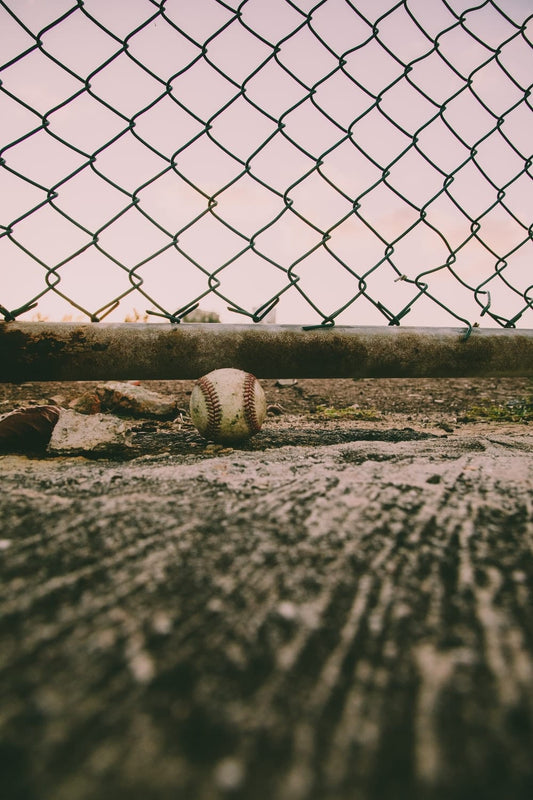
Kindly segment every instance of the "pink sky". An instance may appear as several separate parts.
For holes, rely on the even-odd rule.
[[[149,0],[85,0],[82,11],[72,0],[8,0],[0,3],[0,146],[6,166],[0,173],[0,305],[14,310],[47,287],[53,286],[23,318],[88,318],[62,295],[94,314],[124,292],[120,306],[105,319],[117,321],[136,310],[163,308],[172,313],[199,299],[202,308],[219,312],[223,321],[244,322],[247,318],[227,311],[228,300],[251,312],[281,292],[276,322],[312,325],[331,313],[340,324],[387,324],[374,302],[397,314],[420,292],[411,281],[422,274],[432,296],[472,322],[491,323],[465,285],[490,291],[491,311],[509,319],[525,308],[524,294],[533,283],[532,174],[525,168],[533,148],[533,112],[525,96],[533,81],[533,22],[531,0],[498,0],[469,11],[470,2],[435,0],[327,0],[321,3],[251,0],[239,6],[208,0],[168,0],[163,7]],[[407,325],[454,325],[454,317],[423,296],[404,319]],[[457,252],[452,272],[445,266],[450,254],[447,244]],[[363,296],[335,316],[363,288],[374,303]],[[517,324],[533,328],[530,308]],[[470,238],[471,220],[479,220],[478,238]]]

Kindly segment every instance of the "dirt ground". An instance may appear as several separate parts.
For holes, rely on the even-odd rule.
[[[143,386],[177,398],[176,418],[129,420],[133,446],[126,456],[0,454],[0,767],[2,800],[392,800],[530,800],[533,793],[533,441],[530,419],[532,382],[526,379],[426,380],[263,381],[270,412],[260,433],[240,447],[224,448],[204,441],[186,415],[192,382],[147,382]],[[0,384],[0,414],[26,404],[57,403],[64,406],[95,384]]]
[[[239,449],[259,450],[276,446],[333,444],[349,437],[351,431],[406,429],[440,435],[466,435],[515,428],[517,415],[512,411],[531,404],[533,380],[525,378],[490,378],[482,379],[358,379],[277,381],[269,380],[262,381],[267,400],[268,416],[260,435],[240,445]],[[190,424],[187,412],[193,381],[144,381],[142,386],[176,400],[179,413],[175,420],[164,422],[140,419],[134,429],[137,454],[156,453],[189,454],[197,451],[208,455],[219,448],[208,445]],[[54,403],[67,407],[70,402],[95,386],[95,382],[0,384],[0,414],[28,404]],[[480,413],[480,409],[494,410],[503,409],[500,419],[490,413]],[[521,431],[525,424],[519,423]]]
[[[341,408],[357,403],[363,408],[375,408],[383,414],[397,413],[408,414],[440,414],[452,419],[474,405],[489,404],[504,404],[533,392],[533,381],[527,378],[521,379],[515,378],[445,379],[348,379],[326,380],[312,379],[296,380],[293,386],[290,381],[285,381],[285,386],[278,386],[275,380],[262,381],[269,403],[279,403],[288,414],[308,414],[321,404]],[[0,407],[3,411],[28,402],[38,402],[52,398],[71,400],[96,384],[92,382],[57,383],[46,382],[17,384],[0,383]],[[146,381],[142,384],[152,390],[176,397],[180,406],[187,407],[193,381]]]

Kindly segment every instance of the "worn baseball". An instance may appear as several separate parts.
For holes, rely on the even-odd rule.
[[[193,388],[190,401],[190,413],[193,424],[204,437],[215,442],[231,444],[247,439],[259,431],[266,415],[266,401],[263,389],[254,375],[237,369],[228,368],[215,370],[197,380]]]

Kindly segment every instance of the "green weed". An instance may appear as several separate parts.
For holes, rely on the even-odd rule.
[[[478,421],[482,420],[506,422],[516,422],[527,423],[533,421],[533,398],[530,397],[512,401],[503,405],[472,406],[466,413],[463,418],[466,421]]]

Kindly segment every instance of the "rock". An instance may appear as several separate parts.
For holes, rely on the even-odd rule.
[[[61,413],[50,440],[47,451],[49,455],[58,456],[86,455],[93,456],[115,456],[128,454],[132,449],[129,439],[127,425],[121,420],[108,414],[94,414],[89,417],[72,410],[62,409]]]
[[[133,384],[114,382],[109,382],[96,387],[96,394],[100,398],[102,409],[119,414],[136,417],[152,417],[160,419],[168,419],[176,415],[177,407],[176,401],[167,397]]]
[[[275,384],[276,387],[283,388],[287,388],[294,387],[298,383],[297,379],[278,379]]]
[[[267,415],[278,416],[282,415],[284,412],[284,410],[282,406],[278,404],[269,404],[267,407]]]
[[[49,405],[43,405],[18,409],[0,418],[0,452],[11,452],[26,453],[44,450],[49,441],[60,414],[60,410],[57,406]]]
[[[88,391],[79,397],[73,400],[68,404],[70,409],[82,414],[95,414],[101,412],[101,400],[93,389],[92,391]]]
[[[132,383],[118,382],[109,382],[98,385],[94,390],[83,395],[69,406],[80,413],[93,414],[102,411],[109,411],[121,416],[138,417],[150,417],[160,419],[168,419],[174,417],[177,412],[177,405],[176,401]]]

